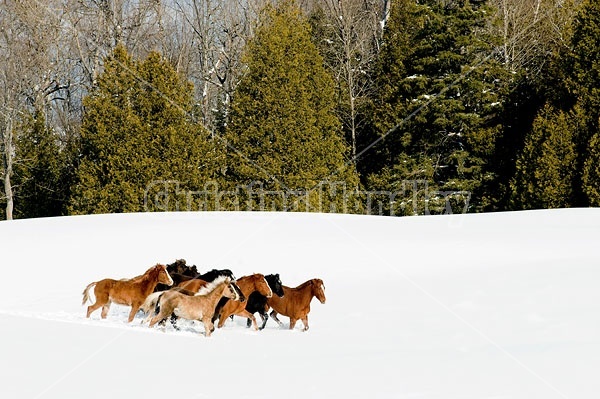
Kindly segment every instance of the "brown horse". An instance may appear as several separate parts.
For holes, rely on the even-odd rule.
[[[281,297],[273,296],[267,300],[267,304],[274,310],[269,314],[281,327],[283,323],[277,318],[277,314],[281,314],[290,318],[290,329],[294,329],[297,320],[302,320],[304,327],[303,331],[309,330],[308,321],[308,314],[310,311],[310,302],[314,296],[323,304],[327,301],[324,292],[325,288],[322,279],[312,279],[294,288],[283,286],[284,295]]]
[[[128,322],[132,321],[135,315],[146,298],[154,289],[158,283],[172,285],[173,281],[167,271],[165,266],[161,264],[157,264],[146,271],[143,275],[128,279],[119,280],[109,279],[105,279],[89,284],[83,292],[82,306],[89,300],[89,291],[93,286],[96,299],[94,304],[88,306],[86,318],[89,318],[92,312],[102,307],[101,317],[104,319],[107,315],[112,302],[123,305],[132,306],[131,311],[129,315]]]
[[[175,290],[165,291],[159,298],[156,307],[157,311],[154,317],[150,321],[150,327],[174,314],[178,317],[190,320],[199,320],[203,322],[205,331],[205,336],[209,337],[214,329],[212,319],[216,305],[221,297],[231,298],[234,301],[239,301],[240,297],[237,290],[233,286],[232,280],[226,276],[221,276],[205,286],[199,292],[192,296],[185,295]]]
[[[208,284],[208,282],[204,280],[200,279],[190,279],[192,280],[184,281],[182,282],[177,285],[177,287],[197,293],[200,289]]]
[[[245,297],[248,298],[252,292],[256,291],[268,298],[272,297],[273,293],[266,280],[264,274],[253,274],[253,275],[241,277],[236,282]],[[236,315],[250,319],[255,330],[258,330],[258,326],[254,315],[245,309],[245,303],[229,301],[224,304],[220,312],[218,327],[221,328],[224,324],[229,316]]]

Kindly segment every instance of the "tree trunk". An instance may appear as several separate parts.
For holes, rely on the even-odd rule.
[[[4,184],[4,188],[6,200],[6,220],[13,220],[13,193],[11,184],[11,180],[13,161],[13,136],[11,119],[7,118],[5,127],[3,148]]]

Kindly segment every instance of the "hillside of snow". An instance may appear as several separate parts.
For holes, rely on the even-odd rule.
[[[309,398],[425,398],[429,399],[598,398],[600,387],[600,208],[486,214],[398,218],[367,216],[288,213],[182,213],[99,215],[0,222],[2,289],[0,293],[0,397],[7,398]],[[94,280],[137,276],[156,263],[170,263],[182,258],[202,271],[228,267],[239,277],[254,273],[279,273],[283,284],[294,287],[315,276],[325,281],[327,304],[312,300],[308,331],[281,329],[270,319],[264,331],[247,330],[245,319],[235,318],[206,339],[201,323],[186,323],[180,332],[169,327],[151,329],[141,323],[141,314],[130,324],[126,323],[129,308],[113,305],[107,319],[101,320],[99,310],[86,320],[81,291]]]

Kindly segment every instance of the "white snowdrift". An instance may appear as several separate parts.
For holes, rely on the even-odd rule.
[[[2,286],[0,293],[0,397],[5,398],[302,398],[549,398],[597,398],[600,393],[600,251],[600,208],[472,215],[395,218],[341,215],[262,213],[184,213],[105,215],[0,222]],[[141,315],[131,324],[126,323],[128,308],[113,305],[107,320],[100,320],[99,310],[86,320],[81,291],[92,280],[137,276],[156,263],[170,263],[182,257],[203,271],[213,268],[231,268],[238,277],[253,273],[280,273],[283,283],[293,287],[315,276],[325,280],[327,303],[323,305],[313,298],[309,332],[280,330],[271,319],[261,333],[245,329],[245,320],[237,318],[205,339],[201,323],[187,323],[182,331],[152,329],[140,324]]]

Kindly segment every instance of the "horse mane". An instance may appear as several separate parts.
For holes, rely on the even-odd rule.
[[[229,281],[229,276],[219,276],[214,280],[203,287],[194,295],[197,296],[202,296],[206,295],[210,293],[222,283],[226,281]]]
[[[308,280],[301,284],[296,287],[295,288],[295,289],[299,289],[303,288],[308,285],[314,283],[312,282],[316,279],[312,279]]]
[[[167,268],[163,265],[158,263],[157,264],[148,269],[142,276],[147,275],[145,276],[150,276],[154,274],[158,274],[160,271],[160,269],[161,267],[166,269]]]

